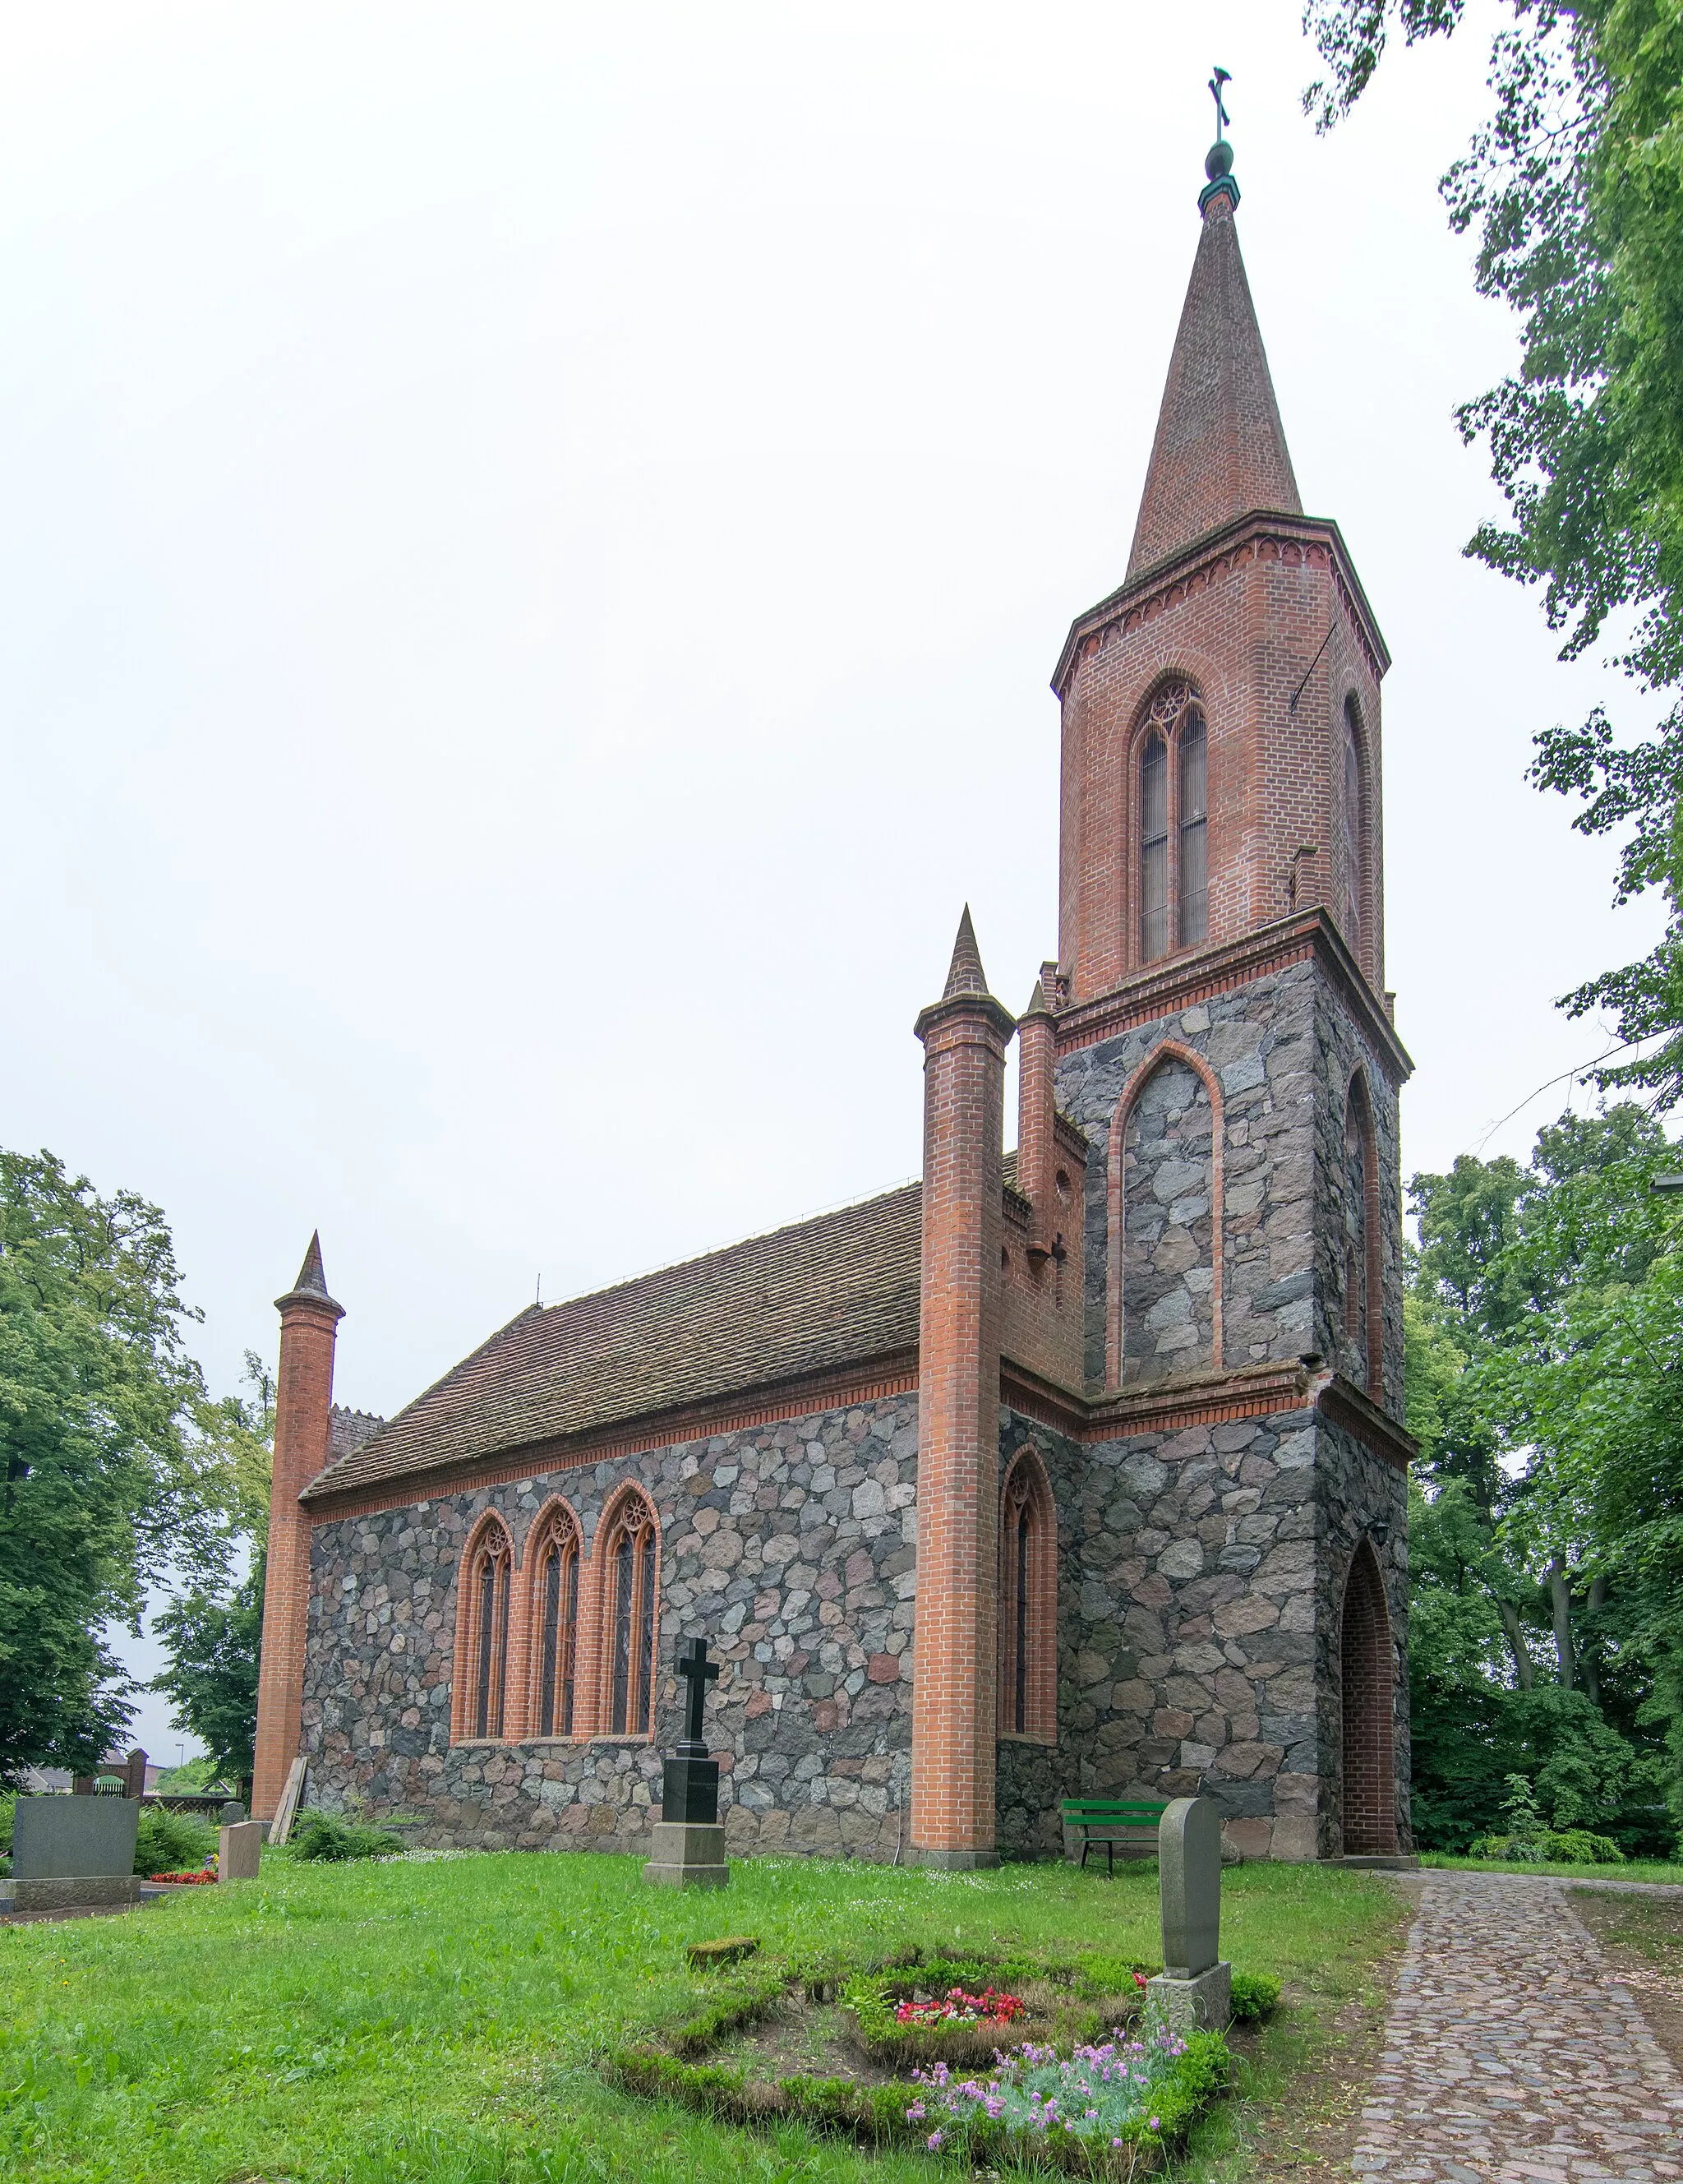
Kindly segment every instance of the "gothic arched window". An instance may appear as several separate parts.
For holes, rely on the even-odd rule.
[[[606,1718],[610,1735],[635,1736],[650,1734],[656,1607],[657,1529],[653,1511],[645,1497],[635,1491],[626,1496],[614,1513],[606,1553],[608,1660]]]
[[[1181,946],[1194,945],[1206,939],[1208,928],[1207,803],[1207,734],[1203,716],[1195,710],[1188,712],[1178,736],[1179,838],[1179,935]]]
[[[1008,1469],[1002,1493],[999,1545],[999,1680],[998,1726],[1001,1734],[1053,1738],[1056,1733],[1056,1518],[1049,1484],[1038,1452],[1025,1448]]]
[[[1168,952],[1169,860],[1168,771],[1166,746],[1162,737],[1154,733],[1147,738],[1141,770],[1141,944],[1142,959],[1148,962]]]
[[[544,1518],[526,1557],[532,1572],[535,1687],[531,1720],[536,1735],[543,1738],[571,1736],[574,1733],[580,1577],[580,1537],[577,1522],[567,1507],[559,1505]]]
[[[1138,751],[1139,951],[1141,962],[1152,962],[1175,948],[1200,944],[1208,934],[1208,730],[1202,709],[1191,686],[1181,682],[1163,687],[1149,706]]]
[[[1345,700],[1341,772],[1339,781],[1340,854],[1341,889],[1346,937],[1353,954],[1360,961],[1367,891],[1364,848],[1365,835],[1362,822],[1362,766],[1359,729],[1354,698]]]
[[[487,1513],[471,1537],[458,1577],[455,1701],[453,1729],[458,1738],[497,1741],[504,1735],[510,1593],[513,1563],[512,1545],[507,1529],[494,1513]]]

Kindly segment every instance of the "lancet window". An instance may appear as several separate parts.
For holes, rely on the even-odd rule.
[[[632,1492],[617,1507],[605,1552],[608,1607],[606,1715],[609,1733],[621,1736],[650,1733],[656,1607],[657,1532],[653,1511],[642,1494]]]
[[[477,1530],[464,1557],[458,1588],[458,1618],[456,1735],[468,1738],[499,1741],[504,1734],[511,1580],[513,1570],[512,1542],[500,1519],[491,1515]]]
[[[1035,1450],[1022,1450],[1007,1471],[1002,1493],[999,1544],[999,1728],[1002,1734],[1052,1738],[1056,1730],[1056,1535],[1054,1507],[1043,1464]]]
[[[1347,699],[1344,706],[1339,794],[1341,883],[1346,938],[1353,955],[1361,961],[1367,894],[1367,876],[1362,809],[1363,772],[1359,725],[1354,697]]]
[[[1380,1264],[1376,1226],[1377,1175],[1371,1112],[1364,1078],[1359,1071],[1353,1078],[1346,1100],[1344,1173],[1343,1334],[1347,1353],[1344,1368],[1357,1384],[1376,1396],[1380,1386]]]
[[[1140,961],[1152,962],[1177,947],[1197,945],[1208,938],[1208,730],[1202,708],[1191,685],[1180,682],[1161,688],[1148,710],[1138,748],[1139,939]]]
[[[575,1730],[580,1554],[580,1530],[570,1510],[559,1507],[543,1520],[534,1545],[527,1549],[527,1562],[533,1573],[536,1688],[531,1724],[539,1737],[570,1737]]]

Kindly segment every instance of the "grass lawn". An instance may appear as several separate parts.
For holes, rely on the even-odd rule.
[[[802,1860],[740,1862],[726,1896],[647,1889],[636,1858],[593,1855],[503,1856],[341,1867],[299,1864],[268,1853],[261,1880],[190,1892],[129,1915],[0,1927],[0,2176],[151,2184],[505,2184],[559,2179],[730,2180],[952,2178],[953,2165],[919,2155],[874,2157],[796,2127],[760,2137],[608,2091],[592,2067],[607,2045],[708,1992],[681,1956],[692,1939],[754,1932],[771,1951],[1022,1943],[1158,1958],[1156,1866],[1119,1867],[1115,1879],[1052,1865],[960,1875]],[[1187,2173],[1219,2174],[1256,2102],[1279,2092],[1286,2070],[1314,2058],[1319,2026],[1341,2002],[1372,1986],[1375,1963],[1395,1941],[1404,1909],[1396,1891],[1379,1876],[1262,1864],[1224,1875],[1223,1949],[1239,1968],[1283,1975],[1289,2004],[1242,2066],[1240,2103],[1203,2127]]]
[[[1599,1882],[1628,1880],[1683,1885],[1683,1861],[1629,1860],[1622,1864],[1591,1865],[1556,1862],[1536,1863],[1508,1862],[1429,1852],[1421,1853],[1421,1866],[1452,1870],[1538,1875]]]

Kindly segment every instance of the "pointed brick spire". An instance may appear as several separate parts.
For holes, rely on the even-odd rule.
[[[960,920],[949,972],[942,997],[943,1001],[969,994],[986,995],[988,990],[972,923],[969,905],[965,905]]]
[[[314,1233],[295,1284],[286,1295],[275,1301],[281,1310],[297,1304],[318,1304],[329,1307],[335,1315],[342,1316],[342,1308],[331,1297],[325,1283],[319,1231]]]
[[[1042,982],[1037,978],[1025,1013],[1025,1017],[1036,1016],[1047,1012]]]
[[[1128,580],[1253,510],[1298,515],[1302,508],[1232,217],[1236,189],[1224,169],[1203,195],[1203,225],[1174,348],[1129,565]]]
[[[329,1295],[325,1283],[319,1234],[318,1230],[314,1233],[303,1262],[294,1286],[294,1292],[313,1293],[325,1297]]]

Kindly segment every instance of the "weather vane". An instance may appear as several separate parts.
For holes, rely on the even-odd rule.
[[[1208,87],[1214,101],[1217,118],[1217,142],[1224,141],[1223,132],[1230,120],[1225,108],[1223,93],[1225,86],[1231,81],[1230,73],[1217,64],[1214,69],[1213,75]]]

